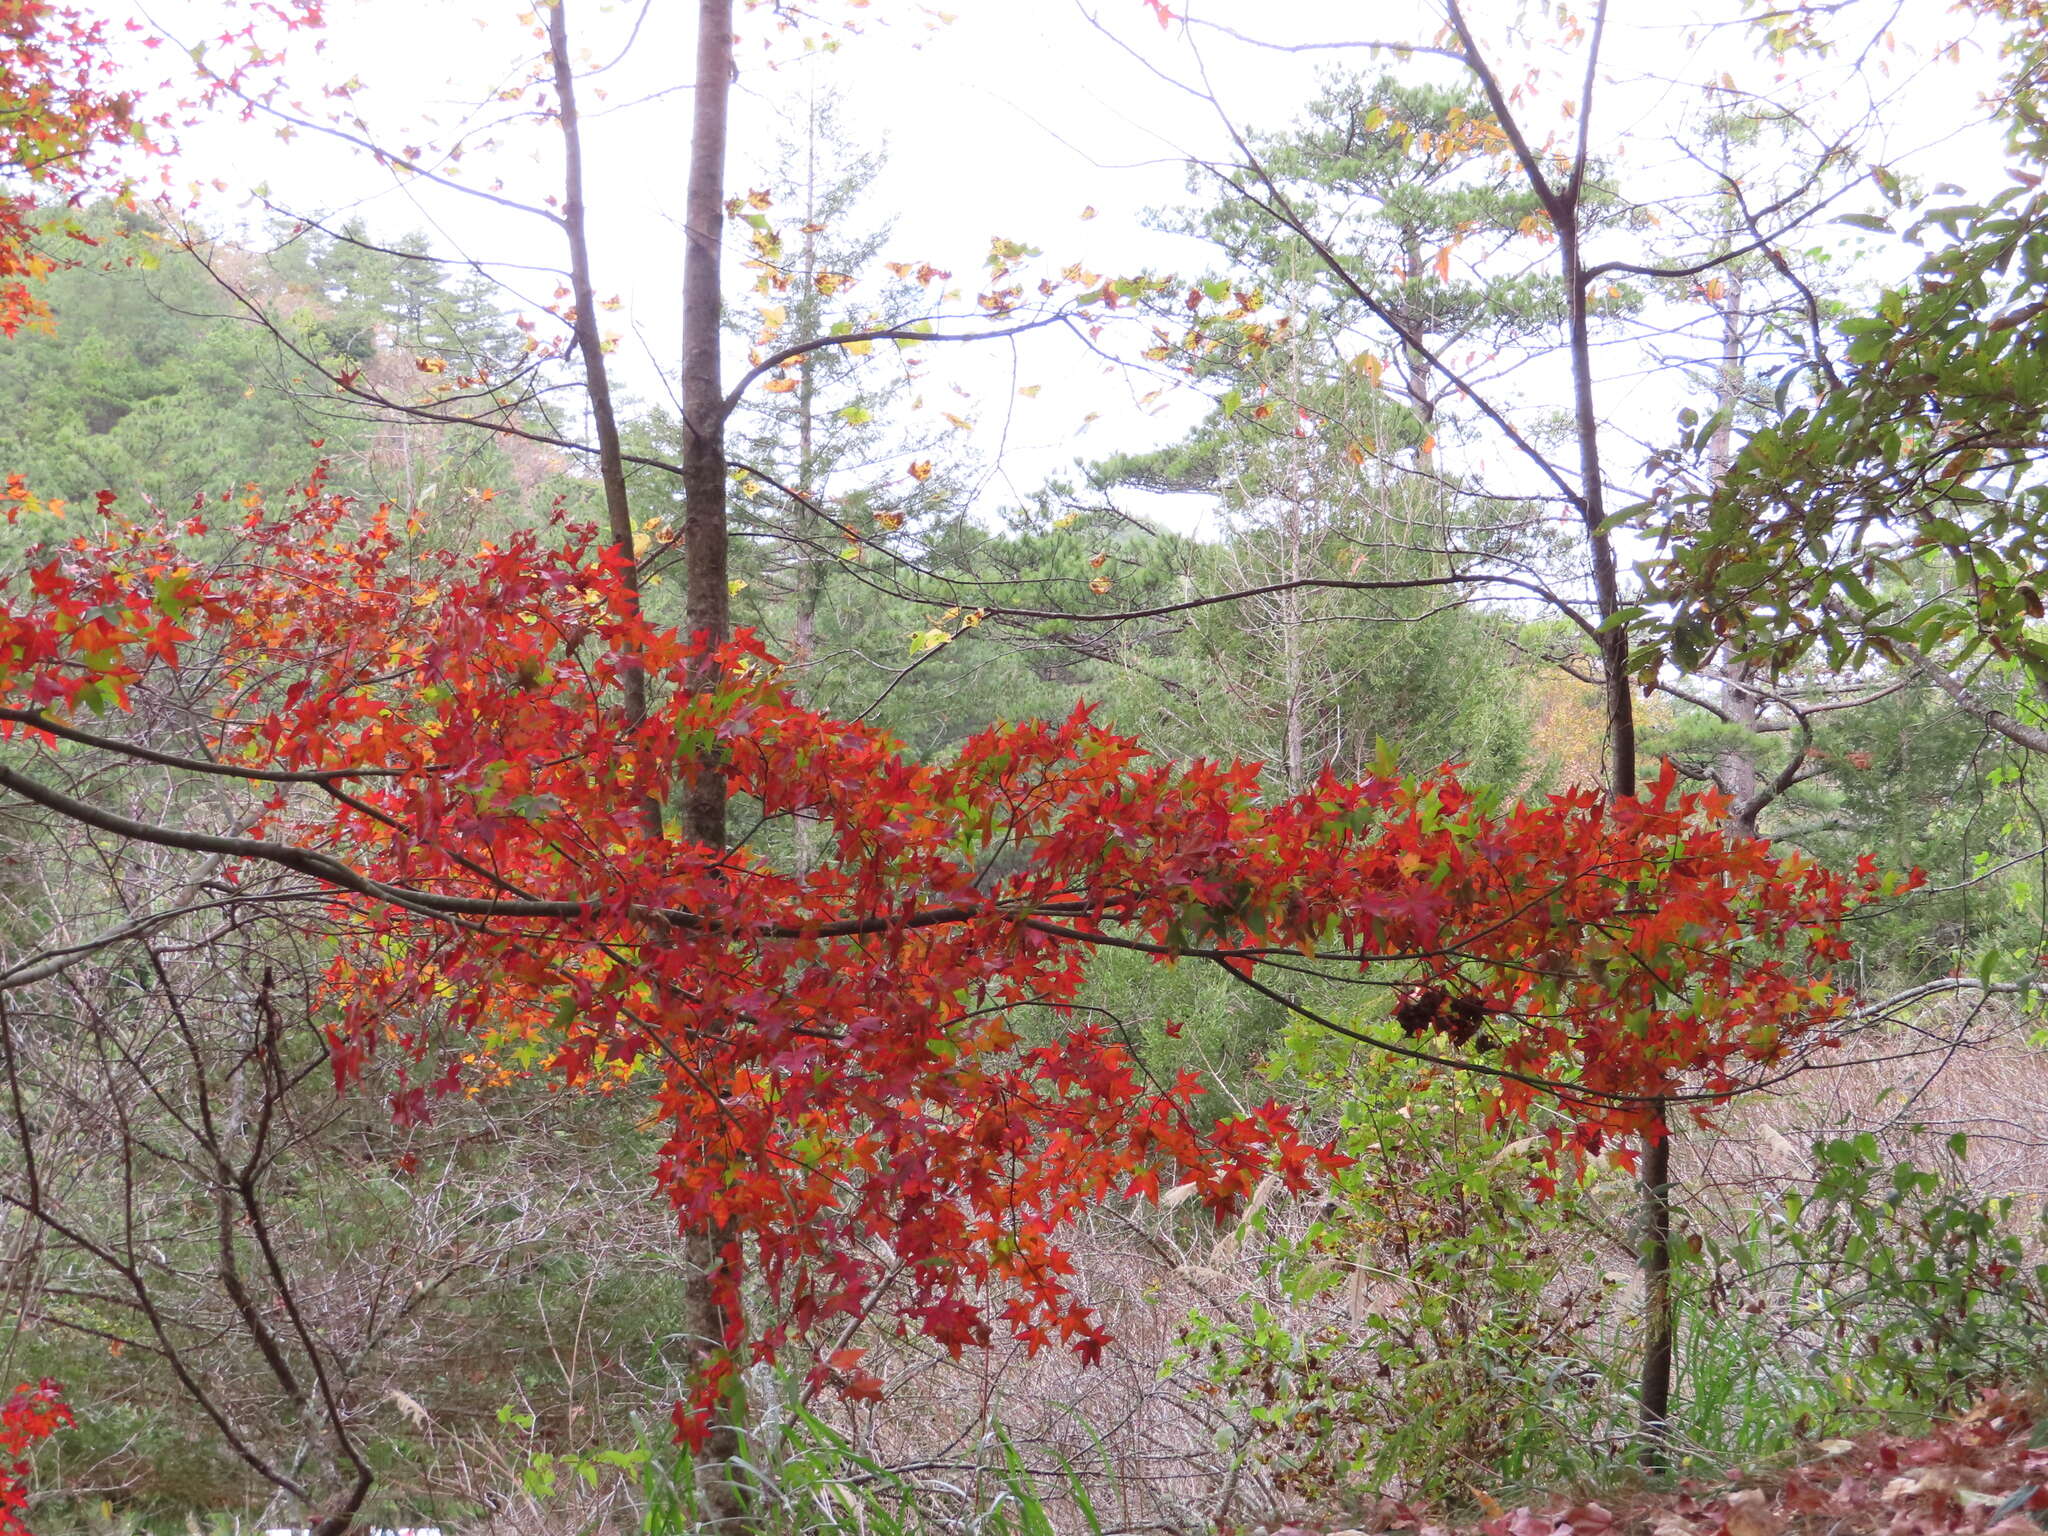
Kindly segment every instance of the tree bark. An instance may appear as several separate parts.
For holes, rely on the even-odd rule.
[[[1668,1468],[1668,1434],[1675,1328],[1670,1284],[1671,1266],[1672,1210],[1670,1166],[1672,1139],[1662,1103],[1658,1109],[1658,1133],[1646,1138],[1641,1174],[1644,1197],[1644,1226],[1640,1260],[1645,1283],[1646,1333],[1639,1394],[1643,1465],[1660,1471]]]
[[[719,360],[723,176],[732,63],[732,0],[701,0],[686,222],[682,364],[686,432],[683,461],[688,624],[707,641],[707,653],[693,670],[693,686],[704,686],[713,674],[709,648],[723,642],[729,629],[726,560],[725,470]],[[557,0],[549,15],[550,45],[565,152],[563,221],[568,238],[577,345],[587,384],[609,535],[636,613],[640,602],[639,572],[622,447],[597,315],[584,205],[581,131],[565,0]],[[709,1228],[684,1232],[682,1320],[696,1370],[719,1362],[743,1330],[743,1321],[720,1301],[723,1237]],[[718,1530],[741,1530],[748,1525],[745,1486],[737,1467],[745,1402],[737,1377],[698,1457],[702,1511]],[[705,765],[688,788],[684,830],[692,841],[722,850],[726,842],[724,776],[715,762]],[[628,659],[623,678],[628,723],[644,720],[649,703],[644,672]],[[650,797],[642,809],[652,836],[662,835],[663,807]]]
[[[716,685],[714,652],[730,636],[724,401],[721,383],[721,265],[730,84],[734,76],[732,0],[700,0],[692,130],[686,198],[681,359],[684,425],[682,464],[687,626],[705,650],[692,667],[692,687]],[[687,1325],[701,1367],[713,1363],[745,1335],[744,1319],[720,1300],[721,1289],[736,1297],[738,1276],[728,1273],[723,1234],[708,1225],[688,1233]],[[720,1532],[750,1528],[745,1480],[738,1466],[746,1404],[737,1370],[699,1456],[699,1495],[707,1522]],[[727,846],[726,785],[721,763],[707,758],[688,787],[684,823],[690,841],[722,853]]]
[[[1595,9],[1584,84],[1578,106],[1579,139],[1570,174],[1562,189],[1551,185],[1531,156],[1523,155],[1534,187],[1558,234],[1568,309],[1568,347],[1573,383],[1573,408],[1580,463],[1578,507],[1591,558],[1605,706],[1611,796],[1628,799],[1638,794],[1636,718],[1628,664],[1629,638],[1626,624],[1615,621],[1622,608],[1618,563],[1607,521],[1590,334],[1590,285],[1583,257],[1584,203],[1594,86],[1607,11],[1604,1]],[[1653,1127],[1642,1139],[1643,1238],[1637,1259],[1645,1280],[1645,1344],[1638,1389],[1639,1427],[1645,1465],[1661,1467],[1665,1461],[1675,1333],[1670,1284],[1671,1196],[1669,1174],[1671,1139],[1665,1103],[1657,1102]],[[1486,82],[1497,111],[1506,105],[1490,76]],[[1476,60],[1477,51],[1466,33],[1466,50]]]
[[[585,378],[610,541],[619,558],[633,609],[639,610],[640,586],[622,446],[599,325],[587,235],[580,119],[568,35],[567,0],[560,0],[549,13],[550,54],[556,88],[558,119],[564,138],[564,192],[561,218],[568,243],[576,345]],[[647,704],[644,672],[629,660],[624,678],[628,718],[635,725],[646,716]]]
[[[686,250],[683,283],[682,388],[685,431],[682,460],[687,626],[708,648],[692,672],[696,686],[708,685],[716,671],[708,650],[726,641],[729,631],[728,541],[724,436],[725,413],[721,383],[721,254],[729,89],[733,75],[732,0],[700,0],[693,124],[685,215]],[[685,825],[692,840],[722,850],[726,842],[725,777],[713,763],[699,774],[690,794]]]

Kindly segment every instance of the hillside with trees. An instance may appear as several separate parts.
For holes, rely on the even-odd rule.
[[[2048,812],[2048,478],[2048,36],[2027,4],[1520,8],[1446,0],[1363,13],[1139,0],[1004,30],[888,0],[659,4],[195,0],[177,12],[0,0],[0,1534],[1135,1536],[2021,1536],[2048,1526]],[[1071,232],[977,228],[979,186],[902,188],[885,137],[947,138],[1020,208],[1093,196]],[[1025,82],[1048,116],[1036,149],[944,112],[959,59],[1017,69],[1053,38],[1075,77]],[[1108,203],[1166,144],[1186,190],[1139,212]],[[1078,79],[1130,134],[1068,142]]]

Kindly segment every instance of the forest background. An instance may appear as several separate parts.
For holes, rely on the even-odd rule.
[[[1080,1015],[1155,1082],[1199,1081],[1198,1128],[1278,1098],[1340,1153],[1327,1179],[1083,1186],[1062,1259],[1115,1338],[1099,1364],[999,1329],[978,1349],[868,1305],[737,1368],[693,1457],[671,1435],[735,1324],[779,1303],[760,1275],[699,1309],[719,1269],[646,1186],[663,1132],[632,1071],[569,1074],[575,1029],[471,1027],[445,973],[337,1096],[334,955],[348,952],[348,913],[273,919],[307,900],[42,803],[10,805],[5,1002],[14,1171],[6,1235],[16,1374],[61,1380],[78,1413],[40,1463],[38,1529],[179,1529],[203,1521],[553,1529],[1047,1520],[1190,1530],[1451,1506],[1775,1455],[1880,1423],[1915,1424],[2038,1371],[2045,1312],[2033,980],[2043,918],[2036,505],[2036,43],[2026,15],[1815,10],[1656,23],[1589,62],[1607,15],[1435,19],[1217,82],[1251,24],[1133,9],[1065,34],[1221,126],[1134,147],[1188,185],[1139,218],[1102,203],[953,240],[969,183],[1014,187],[1026,150],[912,172],[938,216],[899,220],[874,132],[936,18],[762,8],[740,16],[742,104],[720,230],[729,272],[711,348],[739,388],[721,438],[730,516],[717,584],[801,710],[870,726],[921,762],[950,763],[996,720],[1067,720],[1078,703],[1168,763],[1255,762],[1247,805],[1366,782],[1457,808],[1444,763],[1479,807],[1631,801],[1662,759],[1743,837],[1768,836],[1780,888],[1812,869],[1926,871],[1861,908],[1815,1027],[1737,1018],[1745,1065],[1678,1056],[1638,1083],[1657,1119],[1619,1119],[1594,1054],[1507,1102],[1528,988],[1569,981],[1625,1016],[1626,962],[1546,943],[1442,967],[1388,960],[1269,979],[1112,948],[1000,1050],[1050,1048]],[[661,338],[682,332],[679,208],[639,197],[652,145],[682,143],[684,18],[650,7],[423,20],[507,44],[505,71],[455,43],[469,98],[378,75],[389,18],[370,5],[268,54],[265,29],[294,12],[147,21],[202,73],[164,86],[173,184],[215,162],[263,185],[248,201],[77,197],[36,290],[50,312],[1,348],[14,593],[92,508],[173,523],[292,504],[318,461],[349,528],[391,508],[411,569],[580,518],[631,550],[650,625],[701,628],[687,531],[688,398]],[[260,796],[188,798],[170,761],[93,762],[19,734],[9,763],[150,823],[276,827]],[[846,861],[829,818],[736,789],[735,840],[807,880]],[[588,190],[561,183],[565,74],[586,84]],[[135,711],[158,752],[190,734],[195,684]],[[224,583],[254,556],[205,525],[180,548]],[[1166,947],[1196,949],[1245,914],[1205,894]],[[1812,982],[1827,948],[1759,966]],[[1737,1095],[1703,1122],[1670,1101]]]

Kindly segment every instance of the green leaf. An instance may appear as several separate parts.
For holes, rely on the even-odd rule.
[[[1878,606],[1878,601],[1853,571],[1842,569],[1834,573],[1834,585],[1856,605],[1867,610]]]
[[[171,574],[157,578],[153,590],[153,604],[158,610],[174,621],[180,618],[192,605],[192,600],[184,595],[191,584],[190,575]]]

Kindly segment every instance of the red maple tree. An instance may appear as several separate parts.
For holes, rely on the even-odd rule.
[[[335,1072],[346,1084],[375,1049],[407,1053],[396,1113],[411,1118],[476,1077],[479,1060],[526,1050],[571,1084],[648,1079],[666,1132],[655,1176],[684,1228],[720,1234],[730,1336],[718,1370],[880,1314],[958,1351],[995,1333],[1097,1355],[1107,1335],[1072,1286],[1058,1232],[1091,1204],[1183,1183],[1220,1214],[1269,1174],[1298,1190],[1332,1162],[1275,1106],[1201,1126],[1191,1078],[1154,1086],[1103,1028],[1083,1022],[1049,1045],[1023,1045],[1022,1010],[1071,1011],[1098,948],[1225,966],[1244,985],[1375,1046],[1492,1075],[1504,1117],[1548,1098],[1569,1113],[1553,1149],[1581,1154],[1653,1125],[1658,1101],[1710,1103],[1834,1028],[1848,1005],[1825,974],[1847,952],[1839,923],[1855,904],[1893,888],[1867,862],[1848,880],[1717,829],[1714,796],[1679,793],[1670,769],[1643,796],[1611,801],[1587,789],[1497,810],[1448,767],[1414,779],[1382,774],[1270,800],[1251,765],[1160,762],[1090,717],[993,727],[941,762],[917,762],[884,733],[800,706],[764,650],[744,635],[714,654],[641,616],[622,558],[593,530],[564,522],[459,556],[328,493],[318,479],[281,511],[250,496],[224,527],[126,522],[104,497],[100,529],[56,545],[0,593],[0,721],[23,745],[72,756],[81,747],[267,788],[256,823],[231,835],[134,820],[72,795],[32,769],[0,766],[0,787],[103,832],[291,872],[329,890],[344,936],[328,973]],[[1392,987],[1401,1034],[1311,1013],[1282,989],[1303,964]],[[689,842],[670,810],[709,771],[759,826],[729,850]],[[188,713],[177,752],[125,742],[89,719],[175,695]],[[829,853],[803,871],[778,866],[763,830],[799,815],[815,824]],[[853,1349],[827,1350],[811,1379],[863,1396],[881,1389]],[[734,1287],[753,1265],[775,1310],[744,1335]],[[717,1400],[714,1379],[677,1422],[695,1434]],[[650,702],[637,720],[616,703],[631,670]],[[444,1012],[468,1039],[451,1048],[434,1031]]]

